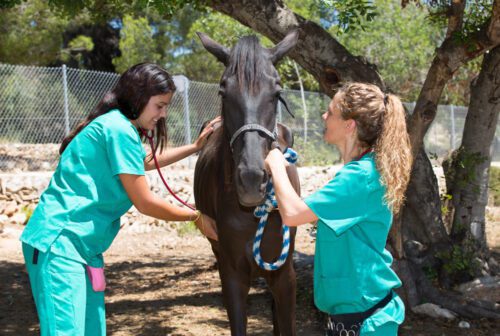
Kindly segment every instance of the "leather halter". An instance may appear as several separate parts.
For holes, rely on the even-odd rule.
[[[276,141],[277,137],[277,129],[276,125],[275,128],[273,132],[270,131],[266,128],[258,124],[246,124],[238,129],[232,136],[230,140],[230,147],[232,151],[234,141],[242,134],[249,131],[258,131],[263,133],[268,137],[274,141]]]

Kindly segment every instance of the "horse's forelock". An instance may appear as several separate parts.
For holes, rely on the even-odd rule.
[[[259,84],[263,77],[267,58],[266,59],[265,49],[261,46],[258,38],[254,35],[250,36],[246,36],[241,38],[233,48],[230,55],[228,68],[229,74],[237,76],[238,83],[241,90],[248,89],[251,93],[255,93],[259,88]]]

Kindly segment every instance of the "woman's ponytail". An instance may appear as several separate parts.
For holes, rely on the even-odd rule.
[[[409,181],[413,161],[409,136],[407,130],[405,113],[404,108],[400,100],[397,96],[390,94],[386,94],[383,99],[385,107],[383,112],[381,132],[377,138],[374,148],[377,167],[381,175],[382,183],[386,188],[385,200],[396,215],[399,212],[404,202],[404,195]]]
[[[386,187],[385,201],[394,214],[399,212],[404,202],[404,196],[409,180],[413,161],[409,136],[406,126],[405,113],[402,103],[397,96],[390,94],[384,94],[376,85],[361,83],[346,83],[338,92],[343,95],[340,103],[342,118],[347,119],[355,119],[357,127],[357,136],[359,141],[366,146],[374,149],[376,166],[381,176],[381,183]]]

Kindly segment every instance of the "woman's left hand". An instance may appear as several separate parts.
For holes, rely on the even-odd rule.
[[[202,213],[201,213],[198,219],[194,222],[197,227],[201,232],[202,234],[208,238],[213,240],[218,241],[217,229],[215,220],[208,216]]]
[[[204,128],[197,139],[194,143],[194,144],[197,149],[197,150],[201,150],[207,142],[207,140],[209,136],[214,130],[214,125],[221,121],[222,120],[221,116],[219,116],[209,122]]]

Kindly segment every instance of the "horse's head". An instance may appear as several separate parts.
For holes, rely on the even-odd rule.
[[[205,34],[198,33],[204,47],[226,66],[220,82],[220,87],[219,91],[222,98],[222,114],[224,122],[224,130],[230,143],[234,165],[233,177],[240,204],[244,206],[255,206],[263,202],[265,195],[265,188],[269,178],[264,165],[264,160],[271,147],[272,143],[277,140],[276,113],[279,96],[281,91],[280,78],[274,65],[296,44],[298,37],[298,31],[292,31],[280,42],[274,48],[268,49],[261,46],[256,36],[243,36],[231,50],[214,41]]]

